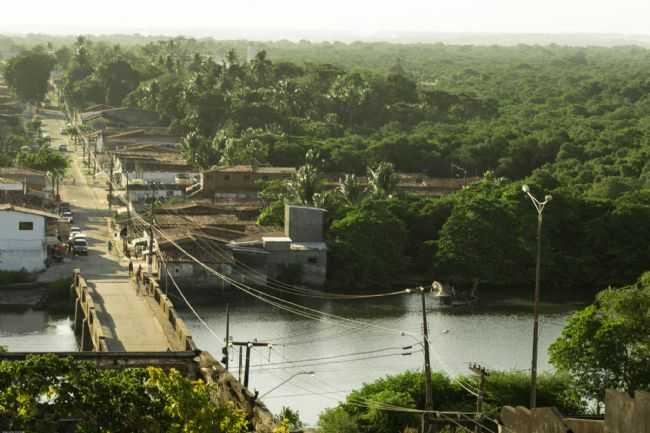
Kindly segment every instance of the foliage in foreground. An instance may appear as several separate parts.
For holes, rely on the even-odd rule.
[[[212,403],[211,397],[212,389],[201,381],[190,381],[173,369],[167,372],[157,368],[112,370],[100,370],[92,364],[48,355],[31,357],[21,362],[0,361],[0,430],[39,432],[45,433],[58,431],[61,427],[60,421],[66,419],[77,419],[77,432],[123,432],[242,433],[248,430],[244,413],[227,406],[219,407]]]
[[[345,401],[333,408],[326,409],[319,417],[319,425],[323,433],[390,433],[401,431],[408,427],[417,428],[420,422],[418,414],[381,410],[380,405],[390,405],[408,408],[423,409],[425,400],[423,376],[421,372],[408,371],[397,375],[388,376],[365,385],[349,394]],[[487,379],[484,409],[487,413],[494,415],[503,405],[529,405],[529,375],[518,372],[492,372]],[[566,414],[582,414],[585,409],[579,398],[571,392],[568,378],[563,375],[543,374],[538,377],[538,405],[543,406],[554,406]],[[433,385],[433,399],[435,409],[446,411],[474,411],[476,398],[470,394],[455,381],[443,374],[434,373],[432,377]],[[475,377],[458,377],[459,382],[475,384]]]
[[[617,389],[625,391],[632,395],[637,390],[650,390],[650,271],[641,276],[635,284],[618,289],[608,289],[601,292],[594,303],[586,308],[575,313],[569,320],[561,335],[550,348],[551,361],[557,368],[570,374],[576,387],[583,396],[600,402],[604,401],[605,389]]]

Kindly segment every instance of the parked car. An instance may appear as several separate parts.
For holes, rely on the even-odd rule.
[[[63,144],[60,144],[58,148],[59,151],[62,152],[68,152],[68,150],[67,145]]]
[[[68,223],[72,223],[74,222],[74,218],[72,212],[70,211],[64,211],[62,214],[63,219],[67,221]]]
[[[84,233],[80,232],[71,232],[69,236],[69,240],[73,240],[78,238],[82,238],[86,239],[86,235]]]
[[[71,242],[73,242],[72,249],[74,255],[87,255],[88,253],[88,246],[87,239],[84,237],[78,236]]]

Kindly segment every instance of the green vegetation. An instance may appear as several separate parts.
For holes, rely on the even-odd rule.
[[[479,279],[485,286],[529,286],[533,280],[535,215],[519,188],[525,181],[536,195],[552,194],[555,200],[546,210],[542,245],[545,294],[551,289],[593,292],[600,287],[628,285],[646,269],[650,253],[642,241],[648,237],[645,221],[650,217],[650,166],[646,162],[650,149],[649,51],[638,47],[600,48],[573,48],[553,46],[479,47],[436,44],[396,45],[385,43],[275,43],[127,37],[116,39],[80,37],[76,39],[52,39],[51,51],[63,76],[61,83],[68,108],[82,110],[93,104],[127,105],[157,112],[183,140],[183,150],[188,160],[200,167],[240,163],[286,165],[303,168],[288,185],[270,185],[260,223],[281,224],[282,203],[288,201],[325,207],[328,211],[327,232],[332,259],[331,285],[375,286],[374,269],[385,269],[383,282],[400,279],[398,273],[440,278]],[[483,176],[483,181],[445,198],[425,198],[396,194],[391,171],[421,173],[436,177]],[[370,222],[379,230],[391,224],[394,252],[368,246],[363,231]],[[342,179],[335,193],[323,186],[323,173],[335,173]],[[242,60],[248,44],[260,49],[254,59]],[[369,174],[368,191],[364,193],[356,178]]]
[[[92,364],[50,356],[33,356],[22,362],[0,361],[0,429],[5,430],[37,431],[46,433],[61,431],[62,420],[75,420],[77,431],[133,432],[242,433],[248,431],[245,414],[228,406],[220,407],[213,403],[212,394],[214,390],[200,381],[190,381],[173,369],[167,373],[157,368],[140,369],[100,370]]]
[[[365,385],[349,394],[344,402],[322,412],[319,418],[319,425],[324,433],[390,433],[403,430],[407,427],[418,428],[421,421],[419,415],[406,412],[381,410],[380,405],[391,405],[403,408],[423,409],[425,400],[424,395],[424,378],[421,372],[408,371],[400,374],[386,377]],[[495,416],[503,405],[527,405],[529,400],[529,377],[526,373],[492,372],[486,382],[486,397],[484,405],[487,416]],[[434,373],[432,377],[433,399],[436,410],[446,411],[471,411],[475,409],[476,399],[457,382],[476,384],[476,377],[460,377],[456,380],[452,380],[444,374]],[[543,406],[554,406],[566,414],[582,414],[586,408],[571,390],[568,378],[562,375],[543,374],[539,377],[538,388],[538,405]]]
[[[49,55],[42,47],[38,47],[31,50],[24,51],[17,56],[9,60],[4,67],[3,75],[9,87],[13,90],[20,100],[26,102],[34,104],[39,104],[44,100],[48,90],[48,83],[51,72],[55,64],[55,58]]]
[[[650,300],[650,273],[644,273],[635,284],[618,289],[608,289],[600,292],[594,304],[574,314],[569,320],[560,337],[550,348],[551,361],[559,370],[567,372],[573,378],[573,386],[584,397],[603,403],[606,388],[623,390],[633,396],[635,391],[650,389]]]

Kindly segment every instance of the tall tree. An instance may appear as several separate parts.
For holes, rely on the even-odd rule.
[[[55,64],[55,59],[50,55],[40,46],[31,50],[28,50],[9,60],[5,66],[4,75],[7,83],[16,94],[22,101],[35,104],[39,104],[44,100],[48,90],[48,81],[52,70]]]
[[[570,318],[561,335],[550,347],[550,360],[558,370],[567,372],[573,379],[574,384],[584,398],[603,402],[605,390],[609,388],[623,390],[632,395],[638,390],[650,391],[650,273],[645,273],[635,284],[619,289],[608,289],[599,293],[595,303],[576,313]]]

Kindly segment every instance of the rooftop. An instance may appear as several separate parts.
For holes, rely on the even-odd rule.
[[[118,158],[124,159],[141,160],[147,160],[160,163],[160,164],[182,166],[190,167],[179,149],[157,144],[140,144],[115,152],[115,154]]]
[[[20,213],[36,215],[58,220],[59,216],[53,213],[47,212],[47,211],[12,205],[14,204],[0,204],[0,211],[11,211]]]
[[[254,168],[250,165],[234,165],[236,166],[218,167],[214,168],[206,171],[212,173],[254,173],[252,172],[263,174],[285,174],[290,175],[295,173],[296,169],[292,167],[259,166]]]
[[[11,175],[35,176],[46,176],[46,172],[31,169],[27,168],[11,167],[0,167],[0,177]]]

